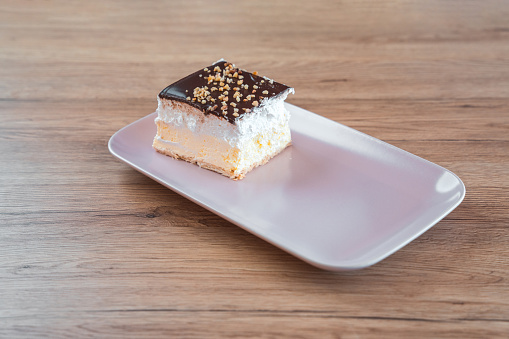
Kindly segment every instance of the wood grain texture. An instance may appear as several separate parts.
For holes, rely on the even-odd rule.
[[[509,333],[509,67],[509,2],[505,1],[306,1],[211,2],[101,1],[74,2],[54,1],[0,1],[0,337],[113,337],[257,338],[504,337]],[[419,238],[385,260],[365,270],[341,273],[324,272],[304,263],[183,198],[111,157],[106,145],[113,132],[155,110],[157,93],[171,82],[221,57],[296,87],[292,103],[379,138],[454,171],[468,187],[466,199],[455,211]]]

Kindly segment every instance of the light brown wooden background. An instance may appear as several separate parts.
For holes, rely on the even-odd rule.
[[[286,1],[216,2],[204,1],[0,1],[0,7],[0,337],[219,337],[270,338],[459,337],[503,337],[509,333],[509,1]],[[365,270],[342,273],[323,272],[287,254],[183,198],[113,158],[107,150],[107,140],[118,129],[154,111],[158,92],[171,82],[222,57],[297,88],[290,102],[359,130],[446,167],[460,176],[468,189],[464,202],[434,228],[389,258]]]

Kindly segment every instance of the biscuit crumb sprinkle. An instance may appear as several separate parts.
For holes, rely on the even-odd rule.
[[[224,118],[232,122],[243,115],[252,112],[256,107],[260,107],[265,101],[272,96],[277,95],[287,87],[268,78],[259,76],[257,70],[251,73],[242,70],[227,62],[222,62],[201,69],[192,76],[189,82],[193,84],[194,89],[188,88],[182,88],[180,93],[185,93],[180,99],[187,102],[200,109],[207,114],[211,113]]]

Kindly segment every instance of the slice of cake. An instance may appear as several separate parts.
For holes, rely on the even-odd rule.
[[[236,68],[232,63],[221,60],[212,65],[196,72],[166,87],[158,96],[157,117],[155,121],[158,130],[152,145],[158,152],[194,163],[201,167],[215,171],[232,179],[241,179],[252,169],[267,162],[291,143],[289,123],[289,113],[284,106],[284,101],[289,93],[294,93],[294,89],[265,77]]]

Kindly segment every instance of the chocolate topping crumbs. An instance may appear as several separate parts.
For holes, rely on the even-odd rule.
[[[290,87],[272,80],[258,76],[256,72],[250,73],[244,70],[237,68],[230,62],[220,61],[212,65],[204,68],[166,87],[159,95],[160,98],[181,101],[193,106],[201,110],[206,114],[212,114],[225,119],[232,123],[240,117],[251,112],[254,107],[263,106],[265,97],[260,97],[260,102],[251,99],[256,97],[254,93],[260,92],[266,95],[270,93],[267,98],[276,97],[290,88]],[[219,105],[214,103],[217,101],[221,104]],[[191,98],[190,92],[194,93]]]

